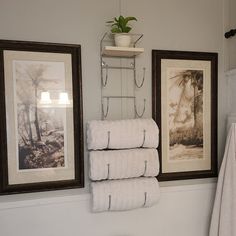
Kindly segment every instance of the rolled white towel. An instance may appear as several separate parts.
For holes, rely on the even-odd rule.
[[[157,148],[159,143],[159,131],[158,127],[153,119],[131,119],[127,120],[105,121],[98,120],[100,121],[92,121],[88,122],[87,127],[87,142],[89,150],[110,149],[125,149],[141,147],[152,148]]]
[[[144,176],[149,177],[153,177],[158,175],[159,171],[159,162],[158,153],[156,149],[128,149],[124,150],[118,150],[96,151],[91,151],[89,155],[90,167],[90,178],[93,180],[115,179],[130,178]]]
[[[157,203],[160,197],[160,190],[159,185],[157,179],[153,177],[152,178],[143,177],[137,178],[121,180],[111,180],[91,183],[92,193],[92,208],[94,212],[111,211],[120,211],[133,209],[143,207],[149,207]]]

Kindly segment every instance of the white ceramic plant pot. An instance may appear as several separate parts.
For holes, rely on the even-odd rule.
[[[126,33],[116,33],[114,36],[115,41],[115,45],[119,47],[129,47],[131,43],[131,35],[130,35]]]

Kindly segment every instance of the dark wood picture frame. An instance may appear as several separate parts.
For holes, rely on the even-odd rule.
[[[158,148],[160,161],[160,173],[157,178],[161,181],[179,180],[186,179],[202,178],[217,177],[217,86],[218,64],[218,54],[216,53],[181,51],[157,50],[152,50],[152,113],[153,118],[157,123],[160,129],[160,144]],[[210,112],[211,116],[210,129],[211,138],[210,145],[211,154],[209,158],[211,162],[210,164],[210,168],[206,170],[182,171],[177,171],[163,172],[163,167],[162,163],[164,159],[162,147],[162,118],[161,120],[162,112],[162,100],[165,99],[164,94],[162,94],[162,86],[161,82],[162,72],[162,60],[177,60],[206,61],[210,62],[210,85],[211,89],[210,100],[211,107]]]
[[[44,191],[74,188],[80,188],[84,187],[84,172],[83,155],[84,157],[83,148],[83,124],[82,91],[81,53],[81,45],[50,43],[23,41],[0,40],[0,195],[28,192]],[[31,183],[9,184],[8,161],[7,125],[6,110],[6,103],[5,99],[7,95],[5,92],[5,85],[4,52],[6,51],[23,52],[50,53],[58,55],[69,55],[71,68],[70,71],[72,80],[71,85],[72,83],[73,115],[72,113],[74,136],[74,154],[73,161],[74,163],[73,178],[64,180],[40,181]]]

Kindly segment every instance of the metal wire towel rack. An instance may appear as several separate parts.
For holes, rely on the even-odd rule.
[[[143,36],[143,34],[131,34],[133,41],[131,47],[126,48],[120,47],[111,46],[108,44],[112,44],[113,40],[113,34],[106,32],[103,36],[100,42],[100,46],[101,80],[101,97],[102,115],[102,119],[106,119],[108,117],[110,105],[110,101],[114,99],[129,99],[133,100],[134,108],[134,112],[135,118],[140,118],[144,115],[146,107],[146,98],[143,99],[143,110],[139,114],[137,107],[136,100],[136,96],[117,96],[119,95],[105,96],[103,94],[103,90],[107,85],[110,77],[113,70],[129,70],[133,71],[133,75],[134,83],[135,87],[139,89],[143,87],[145,80],[145,76],[146,68],[144,67],[142,68],[143,72],[142,79],[138,82],[137,76],[136,61],[136,56],[144,52],[144,48],[136,48],[137,44]],[[115,58],[119,59],[126,58],[132,59],[131,60],[130,66],[119,66],[109,65],[105,60],[105,58]]]

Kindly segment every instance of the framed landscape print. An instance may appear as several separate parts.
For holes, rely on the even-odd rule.
[[[158,177],[160,181],[196,178],[204,178],[217,176],[217,89],[218,57],[217,53],[193,52],[154,50],[152,52],[152,103],[153,117],[160,128],[160,143],[159,147],[160,165],[160,173]]]
[[[7,194],[24,192],[41,191],[58,189],[83,187],[84,183],[83,162],[83,132],[82,109],[81,58],[81,50],[80,45],[72,45],[16,41],[0,40],[0,124],[0,194]]]

